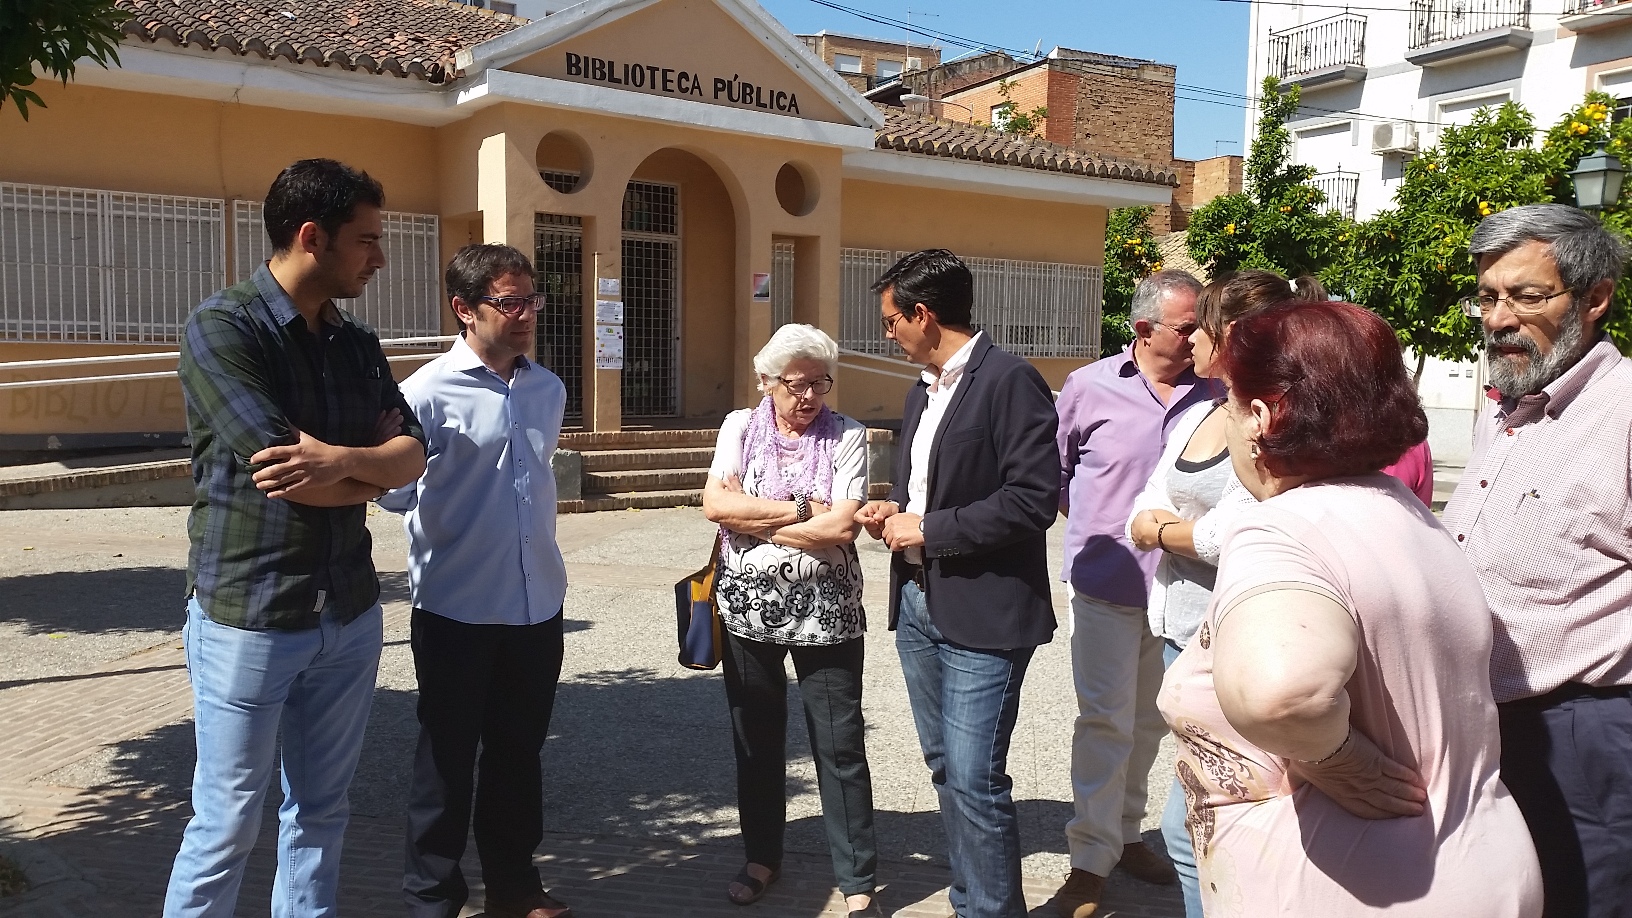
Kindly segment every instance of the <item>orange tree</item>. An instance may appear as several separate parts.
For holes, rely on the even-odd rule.
[[[1418,375],[1428,357],[1461,360],[1470,358],[1483,341],[1480,323],[1461,314],[1455,302],[1476,288],[1476,271],[1466,246],[1481,218],[1516,205],[1550,202],[1575,203],[1568,172],[1600,142],[1625,156],[1632,147],[1632,124],[1609,125],[1610,97],[1594,93],[1566,115],[1537,143],[1533,119],[1525,109],[1512,103],[1478,111],[1469,125],[1445,128],[1436,145],[1407,163],[1391,207],[1340,232],[1338,257],[1321,275],[1332,292],[1372,309],[1391,323],[1401,343],[1416,355]],[[1618,308],[1608,328],[1625,351],[1632,284],[1623,279],[1617,293]],[[1602,216],[1607,225],[1624,232],[1632,222],[1632,203],[1624,192],[1621,201]]]
[[[1334,243],[1347,221],[1325,208],[1325,194],[1306,183],[1316,173],[1313,167],[1290,162],[1291,139],[1285,123],[1298,109],[1300,89],[1295,85],[1283,91],[1275,78],[1269,76],[1262,85],[1258,131],[1245,164],[1245,191],[1219,197],[1194,211],[1187,230],[1187,244],[1191,257],[1212,275],[1243,268],[1259,268],[1277,271],[1289,277],[1318,273],[1336,256]]]
[[[1130,312],[1132,295],[1139,281],[1154,272],[1162,269],[1160,254],[1149,224],[1154,208],[1146,206],[1113,210],[1108,217],[1104,246],[1102,302],[1101,356],[1110,356],[1120,352],[1131,341]]]
[[[0,108],[9,98],[26,121],[29,103],[45,108],[43,100],[29,88],[37,80],[36,69],[67,83],[73,74],[78,61],[87,58],[104,67],[118,61],[117,50],[123,24],[131,15],[115,7],[115,0],[0,0]]]
[[[1632,120],[1610,121],[1609,114],[1615,104],[1614,98],[1604,93],[1594,91],[1550,129],[1543,142],[1543,150],[1554,160],[1553,199],[1561,203],[1575,204],[1574,189],[1568,173],[1574,169],[1580,159],[1604,145],[1608,152],[1621,158],[1624,165],[1632,168]],[[1617,285],[1612,310],[1604,328],[1623,354],[1632,354],[1632,280],[1624,272]],[[1619,200],[1598,213],[1605,225],[1625,239],[1632,239],[1632,182],[1623,182]]]

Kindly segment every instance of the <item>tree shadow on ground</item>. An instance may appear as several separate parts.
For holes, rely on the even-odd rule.
[[[62,633],[99,634],[129,631],[179,632],[185,618],[184,595],[187,571],[170,567],[136,567],[76,572],[56,572],[1,578],[0,584],[6,600],[0,604],[0,623],[17,624],[33,634]]]
[[[55,572],[0,578],[0,594],[6,598],[0,605],[0,624],[19,624],[30,634],[72,633],[92,635],[132,631],[179,632],[185,620],[187,571],[182,568],[149,566],[73,572]],[[408,575],[403,572],[380,572],[381,603],[409,601]]]

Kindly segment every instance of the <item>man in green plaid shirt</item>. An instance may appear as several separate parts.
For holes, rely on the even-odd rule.
[[[275,254],[249,280],[212,295],[185,324],[179,368],[191,437],[195,499],[190,517],[189,599],[184,638],[194,694],[197,753],[191,818],[171,874],[164,916],[232,916],[281,741],[283,798],[271,915],[278,918],[335,914],[340,848],[348,817],[347,791],[358,759],[373,693],[382,639],[382,614],[365,517],[366,502],[417,479],[425,467],[425,436],[401,395],[374,332],[331,302],[358,296],[385,260],[381,247],[383,191],[372,177],[331,160],[302,160],[280,173],[267,194],[263,216]]]

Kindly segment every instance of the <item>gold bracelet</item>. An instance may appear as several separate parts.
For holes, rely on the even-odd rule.
[[[1298,760],[1300,764],[1309,765],[1319,765],[1335,757],[1345,749],[1351,741],[1353,733],[1352,724],[1351,724],[1346,734],[1345,738],[1336,750],[1325,756],[1315,760]]]

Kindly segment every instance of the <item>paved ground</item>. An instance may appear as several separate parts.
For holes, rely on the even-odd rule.
[[[193,755],[190,698],[179,641],[186,552],[183,509],[0,511],[0,853],[24,864],[38,888],[21,898],[0,900],[0,918],[157,913],[169,865],[185,820]],[[684,671],[674,663],[671,584],[705,559],[711,529],[696,509],[562,516],[561,537],[569,568],[567,657],[552,732],[544,754],[548,835],[537,858],[548,884],[582,916],[815,916],[844,914],[834,891],[801,718],[792,718],[788,859],[783,880],[751,911],[727,904],[723,887],[739,866],[730,741],[719,674]],[[386,643],[368,736],[353,794],[354,815],[345,853],[343,912],[356,915],[397,915],[402,803],[413,739],[414,680],[408,648],[404,537],[394,517],[371,515],[386,604]],[[902,918],[942,918],[946,913],[944,843],[888,633],[881,626],[886,553],[871,547],[863,552],[874,629],[868,638],[866,702],[886,908]],[[1067,868],[1062,828],[1070,812],[1069,749],[1074,703],[1063,627],[1058,641],[1041,648],[1029,674],[1010,764],[1021,812],[1028,899],[1041,908]],[[1107,913],[1126,916],[1179,916],[1178,892],[1112,874]],[[275,816],[269,808],[240,909],[246,915],[266,915]],[[1172,770],[1166,746],[1151,777],[1151,814],[1159,814]]]

